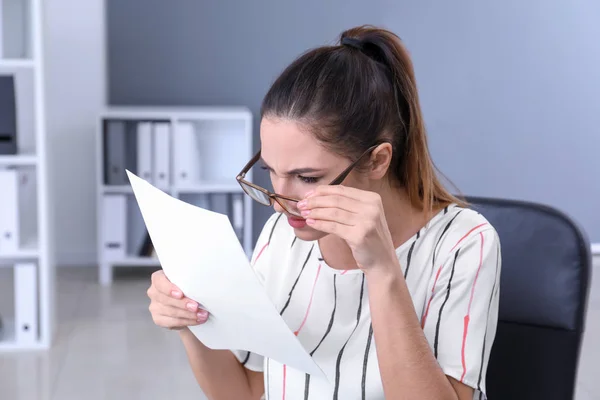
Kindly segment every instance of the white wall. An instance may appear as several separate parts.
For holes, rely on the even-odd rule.
[[[92,265],[96,262],[95,177],[95,120],[105,100],[104,0],[52,0],[45,3],[45,48],[48,137],[48,145],[53,164],[50,169],[55,208],[55,228],[56,258],[58,265]]]

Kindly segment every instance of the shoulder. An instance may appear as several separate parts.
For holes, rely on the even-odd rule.
[[[478,239],[484,238],[484,240],[491,241],[495,244],[499,245],[499,238],[495,228],[482,214],[470,208],[465,208],[454,205],[450,205],[447,209],[443,211],[440,220],[436,222],[435,226],[432,230],[436,239],[437,251],[446,250],[450,252],[464,247],[468,244]]]
[[[491,253],[500,253],[500,239],[494,226],[480,213],[470,208],[464,208],[453,204],[440,212],[431,221],[426,228],[424,235],[428,238],[424,240],[427,244],[423,249],[431,254],[435,264],[444,263],[454,256],[457,256],[457,252],[461,253],[462,257],[469,257],[478,258],[481,254],[482,248],[485,247],[485,251]]]

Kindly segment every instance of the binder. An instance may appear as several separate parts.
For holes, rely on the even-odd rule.
[[[29,36],[29,32],[31,32],[31,22],[29,17],[32,5],[30,1],[10,0],[1,0],[0,4],[3,9],[1,14],[4,14],[0,20],[0,25],[5,36],[3,42],[3,54],[4,58],[13,59],[27,58],[30,49]]]
[[[180,197],[181,200],[187,203],[207,210],[211,210],[211,203],[210,194],[206,193],[196,193],[192,194],[181,194]]]
[[[135,200],[134,196],[127,196],[126,199],[126,231],[125,252],[126,256],[130,256],[138,254],[141,247],[143,247],[147,230],[140,209]]]
[[[17,153],[17,119],[16,108],[15,85],[14,79],[12,75],[8,76],[0,76],[0,154],[9,155],[13,155]]]
[[[170,123],[166,122],[155,122],[153,131],[154,149],[154,158],[155,164],[153,173],[154,185],[161,189],[168,189],[170,182]]]
[[[199,183],[201,179],[201,159],[200,144],[193,123],[188,121],[180,121],[175,125],[174,148],[174,180],[176,186],[187,187],[195,183]]]
[[[125,152],[125,168],[130,171],[137,171],[137,121],[129,120],[126,124]],[[129,185],[129,181],[125,172],[125,185]]]
[[[243,195],[239,193],[231,194],[232,200],[232,204],[231,217],[232,225],[237,236],[239,240],[243,243],[244,210]]]
[[[210,210],[228,216],[230,223],[233,223],[232,218],[232,214],[231,201],[230,194],[226,193],[210,193],[209,196],[210,206]]]
[[[215,212],[223,214],[231,217],[230,211],[230,207],[229,196],[227,193],[212,193],[208,196],[210,196],[210,209]]]
[[[17,170],[13,169],[0,170],[0,190],[2,201],[2,205],[0,208],[0,254],[15,254],[19,249],[19,197],[18,193],[19,185],[18,179],[19,177]]]
[[[103,257],[105,261],[123,260],[126,255],[126,234],[127,208],[126,195],[118,194],[112,194],[103,196],[103,216],[102,220],[103,252]]]
[[[112,120],[106,122],[105,141],[105,179],[107,185],[123,185],[127,184],[126,167],[126,130],[125,121]]]
[[[37,243],[38,232],[37,228],[38,224],[37,193],[37,174],[33,168],[20,168],[15,170],[17,177],[18,221],[18,246],[21,247],[33,245]]]
[[[38,292],[36,264],[30,263],[15,263],[13,276],[14,278],[15,335],[16,342],[20,344],[31,344],[37,342],[38,330]]]
[[[153,183],[153,175],[152,134],[152,122],[141,121],[137,123],[137,175],[148,182]]]

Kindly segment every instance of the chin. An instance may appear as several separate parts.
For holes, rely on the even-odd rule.
[[[299,228],[294,228],[294,231],[297,238],[304,241],[313,241],[318,240],[328,235],[326,234],[328,233],[321,232],[309,227]]]

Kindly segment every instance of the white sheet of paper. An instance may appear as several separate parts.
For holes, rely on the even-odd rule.
[[[307,373],[327,378],[284,321],[274,306],[254,272],[227,216],[197,207],[179,200],[156,188],[146,181],[127,171],[134,194],[163,270],[168,279],[182,290],[185,295],[201,304],[210,314],[208,321],[202,325],[190,327],[195,336],[210,349],[246,350],[267,357]]]

